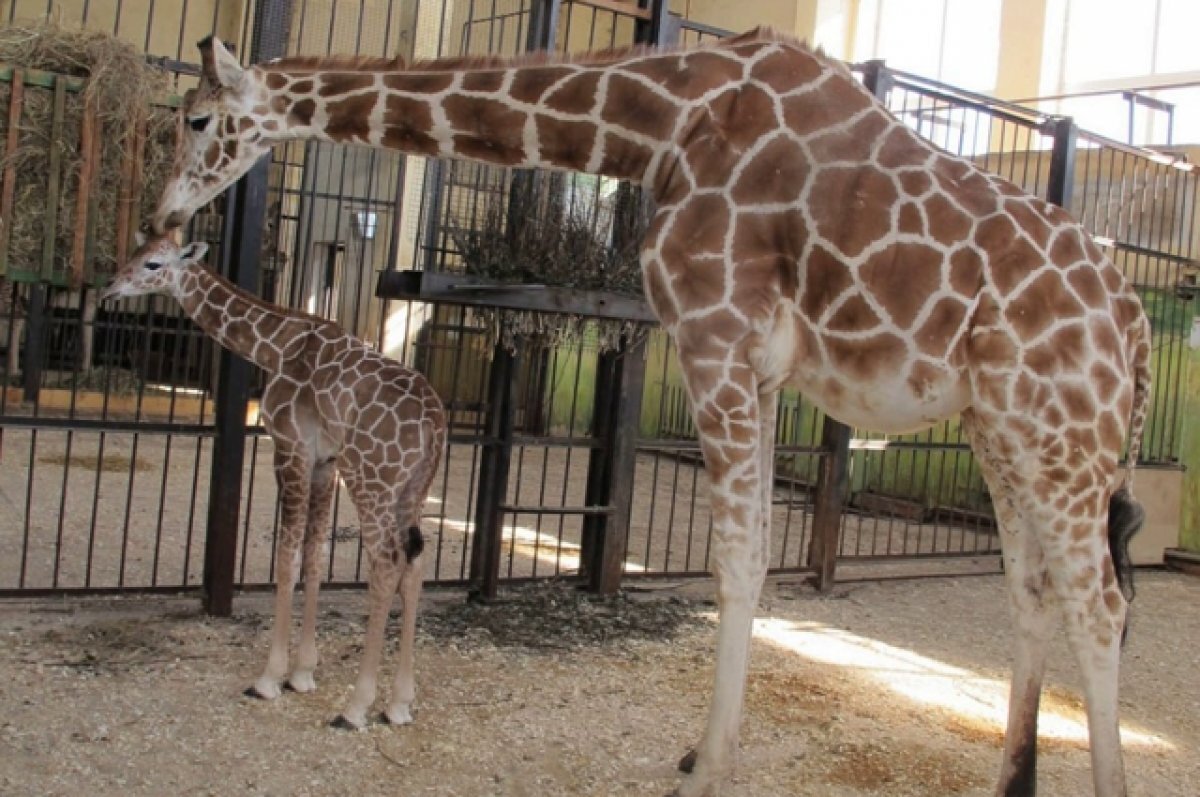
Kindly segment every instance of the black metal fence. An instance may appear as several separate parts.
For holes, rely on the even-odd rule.
[[[314,143],[292,143],[196,222],[190,235],[214,241],[219,268],[274,302],[327,316],[430,376],[451,411],[451,446],[427,508],[431,581],[493,589],[499,580],[584,574],[600,589],[622,576],[707,572],[711,535],[707,485],[670,344],[659,330],[601,355],[593,335],[567,346],[525,347],[518,356],[489,344],[479,304],[377,297],[379,279],[410,268],[445,274],[461,267],[457,239],[512,194],[515,176],[508,171]],[[271,442],[256,423],[256,374],[219,353],[167,300],[149,300],[89,314],[86,294],[34,280],[3,290],[7,352],[0,408],[0,500],[7,504],[0,536],[11,555],[0,563],[0,593],[206,588],[213,610],[227,610],[232,588],[271,584],[278,522]],[[1155,323],[1156,395],[1144,461],[1176,467],[1184,325],[1189,323],[1197,172],[1193,167],[1083,133],[1064,121],[878,66],[866,65],[863,78],[900,118],[931,140],[1077,213],[1137,281]],[[150,0],[148,18],[123,14],[121,2],[0,4],[5,20],[60,12],[65,23],[107,30],[133,42],[175,74],[176,95],[194,81],[193,41],[214,30],[236,44],[247,63],[281,53],[434,56],[552,47],[567,51],[645,42],[700,42],[725,32],[666,13],[666,4],[538,0],[321,3],[304,0],[260,0],[231,15],[229,3],[181,4],[176,0]],[[795,394],[780,401],[772,569],[831,574],[833,559],[990,554],[998,549],[985,487],[955,420],[918,435],[888,438],[838,428]],[[360,584],[364,563],[353,506],[338,495],[326,574],[334,584]],[[567,176],[557,186],[579,215],[607,235],[620,187],[582,176]],[[79,341],[91,337],[94,354],[84,358]]]

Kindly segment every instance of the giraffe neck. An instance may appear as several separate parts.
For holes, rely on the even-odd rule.
[[[278,372],[289,358],[302,348],[307,333],[313,328],[315,320],[307,316],[287,312],[262,300],[237,286],[202,265],[193,265],[184,271],[175,287],[175,295],[187,315],[208,335],[225,348],[270,372]]]
[[[422,156],[465,159],[512,167],[567,169],[647,183],[670,141],[683,112],[682,104],[664,98],[664,91],[641,73],[653,70],[653,60],[676,56],[646,54],[638,57],[638,72],[629,71],[630,60],[597,64],[552,63],[472,65],[465,69],[461,61],[433,62],[406,70],[349,70],[335,61],[327,71],[318,58],[297,69],[284,62],[260,67],[273,122],[262,126],[266,137],[276,139],[314,138],[337,143],[359,143]]]

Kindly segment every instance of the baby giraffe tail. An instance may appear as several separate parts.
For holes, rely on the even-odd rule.
[[[1150,354],[1150,333],[1148,321],[1143,317],[1140,333],[1134,343],[1131,360],[1131,368],[1134,378],[1134,390],[1131,411],[1125,483],[1110,497],[1108,519],[1108,535],[1110,551],[1119,587],[1127,601],[1132,601],[1135,591],[1133,582],[1134,570],[1129,551],[1130,542],[1143,524],[1146,511],[1134,497],[1132,490],[1134,474],[1142,443],[1151,389]]]

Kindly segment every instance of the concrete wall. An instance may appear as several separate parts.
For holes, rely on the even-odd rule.
[[[1130,544],[1131,557],[1136,565],[1161,565],[1164,560],[1164,550],[1179,546],[1181,519],[1181,508],[1184,491],[1184,473],[1179,470],[1137,469],[1133,494],[1146,510],[1146,522]]]

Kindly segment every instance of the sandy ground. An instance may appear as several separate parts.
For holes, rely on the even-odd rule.
[[[203,617],[193,598],[11,600],[0,605],[0,793],[15,795],[629,795],[665,795],[676,782],[673,764],[702,728],[711,671],[710,583],[647,584],[615,600],[594,602],[555,582],[509,591],[497,605],[468,606],[457,591],[427,591],[418,643],[418,708],[415,724],[400,729],[376,724],[357,734],[328,728],[352,684],[361,642],[362,593],[328,593],[322,605],[318,692],[261,703],[240,696],[266,658],[269,604],[267,595],[240,595],[230,621]],[[793,580],[773,580],[763,600],[753,653],[740,767],[725,796],[989,795],[998,766],[1010,633],[999,575],[840,584],[830,596],[820,596]],[[1124,659],[1121,705],[1131,794],[1149,796],[1195,795],[1200,780],[1200,702],[1193,678],[1200,666],[1200,580],[1162,572],[1140,572],[1133,627]],[[1041,794],[1089,795],[1090,773],[1075,666],[1061,638],[1053,649],[1042,723]]]

